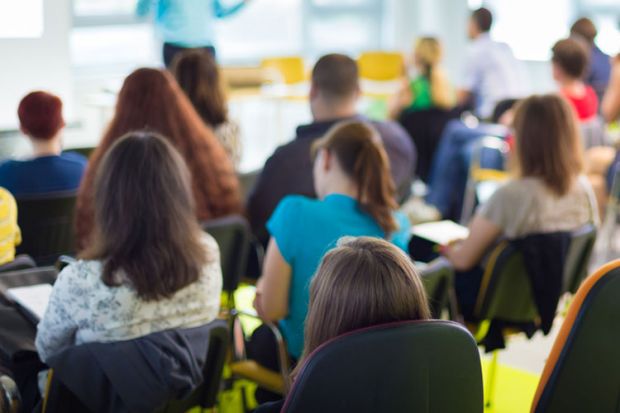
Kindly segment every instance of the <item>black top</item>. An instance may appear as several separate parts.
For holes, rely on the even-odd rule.
[[[313,142],[324,135],[335,124],[344,120],[359,120],[368,122],[377,129],[383,141],[390,163],[392,173],[397,189],[412,182],[415,169],[416,157],[416,149],[411,139],[405,130],[398,124],[394,122],[381,122],[371,121],[359,115],[351,118],[342,118],[299,126],[296,132],[296,138],[290,142],[277,148],[270,158],[266,162],[262,171],[249,197],[247,209],[249,218],[253,231],[264,244],[269,238],[265,225],[277,205],[286,195],[297,194],[314,198],[316,195],[314,189],[312,170],[311,147]]]

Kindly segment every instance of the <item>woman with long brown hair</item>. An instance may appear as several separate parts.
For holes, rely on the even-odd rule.
[[[288,196],[281,201],[267,225],[271,236],[265,258],[262,275],[258,282],[255,305],[259,315],[265,320],[279,321],[291,356],[297,360],[301,355],[303,344],[303,328],[307,310],[308,296],[308,286],[323,256],[342,236],[369,236],[389,239],[404,249],[408,240],[408,223],[402,215],[396,216],[395,188],[390,174],[387,156],[376,131],[361,121],[339,123],[314,144],[314,184],[319,199],[312,199],[301,196]],[[253,357],[267,367],[274,368],[260,354]],[[266,354],[276,350],[257,344],[255,348],[262,347]]]
[[[598,221],[597,207],[590,184],[583,174],[583,152],[576,115],[570,105],[559,95],[534,95],[517,104],[513,124],[515,143],[514,159],[516,176],[495,192],[486,204],[482,205],[470,223],[470,232],[468,238],[444,249],[443,253],[458,271],[467,271],[475,269],[491,246],[500,238],[513,239],[535,234],[574,230],[587,223]],[[462,309],[467,317],[473,308],[482,276],[481,271],[471,271],[455,278],[456,287]]]
[[[78,194],[76,217],[76,225],[79,250],[88,246],[93,227],[94,211],[93,199],[94,193],[94,180],[102,159],[112,145],[126,133],[137,130],[146,129],[161,134],[178,150],[187,164],[191,174],[192,190],[196,206],[196,215],[199,220],[206,220],[238,212],[242,210],[239,183],[231,161],[213,133],[202,121],[174,79],[168,72],[156,69],[143,68],[135,71],[126,78],[118,97],[114,116],[99,145],[92,155]],[[135,164],[136,170],[141,165]]]
[[[222,281],[217,243],[204,232],[196,220],[189,172],[181,156],[165,138],[149,132],[135,132],[120,138],[109,149],[101,160],[95,177],[93,193],[94,217],[93,235],[89,248],[81,254],[78,261],[63,270],[55,283],[46,312],[38,326],[36,344],[40,357],[44,360],[70,346],[93,341],[106,342],[126,340],[169,329],[201,326],[211,321],[218,315]]]
[[[233,161],[236,166],[240,162],[241,155],[240,131],[237,124],[229,119],[226,97],[224,91],[220,74],[220,70],[214,57],[206,51],[199,49],[193,49],[177,54],[172,63],[171,71],[181,88],[190,100],[196,110],[206,124],[211,127]]]

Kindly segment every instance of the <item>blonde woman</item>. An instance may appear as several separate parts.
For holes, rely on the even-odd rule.
[[[404,79],[401,89],[392,102],[390,111],[392,118],[397,118],[403,110],[412,111],[434,108],[448,109],[454,106],[455,100],[453,91],[445,74],[440,66],[442,55],[442,48],[438,39],[431,37],[423,37],[417,40],[413,53],[413,62],[417,75],[414,79]]]

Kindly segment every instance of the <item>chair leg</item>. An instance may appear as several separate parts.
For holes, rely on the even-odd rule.
[[[496,382],[496,375],[498,360],[499,350],[493,351],[491,362],[488,367],[487,388],[485,394],[486,402],[485,400],[485,405],[487,408],[491,407],[493,401]]]

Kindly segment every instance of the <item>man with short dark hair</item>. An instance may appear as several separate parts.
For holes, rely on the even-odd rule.
[[[311,150],[312,143],[318,138],[322,137],[332,126],[341,121],[354,119],[367,120],[357,113],[357,103],[361,93],[359,83],[358,68],[356,62],[348,56],[337,54],[330,54],[319,59],[312,72],[309,102],[314,122],[306,125],[299,126],[294,140],[278,148],[266,162],[262,172],[248,199],[248,215],[254,232],[264,243],[269,239],[264,225],[281,199],[288,194],[299,194],[311,197],[316,197],[313,184]],[[393,122],[377,122],[366,120],[379,132],[390,161],[391,171],[397,188],[402,188],[411,183],[415,169],[416,153],[412,140],[401,126]]]
[[[595,43],[597,32],[596,26],[589,18],[579,18],[573,25],[570,30],[571,37],[578,37],[584,40],[587,44],[590,50],[589,56],[590,64],[584,81],[594,88],[600,102],[609,83],[611,71],[610,57],[599,49]]]
[[[515,58],[508,44],[493,41],[490,36],[490,32],[493,22],[492,12],[485,8],[481,8],[472,12],[468,28],[468,35],[472,42],[467,52],[464,77],[458,95],[458,103],[463,106],[473,105],[474,112],[479,118],[486,119],[490,118],[494,107],[502,100],[522,97],[527,94],[527,87],[523,70],[521,63]]]

